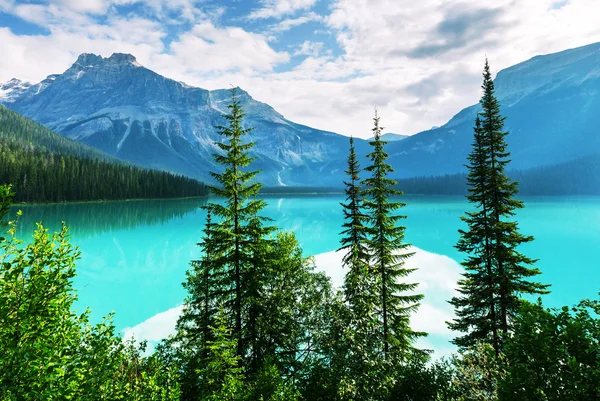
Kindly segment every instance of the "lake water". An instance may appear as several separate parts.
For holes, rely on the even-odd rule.
[[[77,265],[78,275],[74,283],[79,295],[78,309],[90,306],[94,320],[115,310],[114,322],[118,330],[137,327],[136,336],[157,339],[149,331],[168,331],[176,316],[163,313],[179,306],[186,294],[181,285],[190,260],[200,256],[196,244],[200,238],[206,215],[200,207],[206,203],[206,199],[186,199],[23,206],[19,229],[20,238],[29,239],[35,222],[40,221],[52,230],[57,230],[63,220],[71,227],[72,242],[80,248],[82,255]],[[528,255],[539,259],[537,265],[543,273],[539,280],[552,285],[552,293],[544,298],[547,305],[554,306],[572,304],[585,297],[596,297],[600,288],[600,197],[550,197],[546,198],[524,198],[527,207],[518,213],[522,233],[535,236],[536,240],[521,249]],[[417,322],[418,327],[433,332],[427,345],[442,349],[452,335],[445,328],[444,319],[451,318],[451,310],[445,301],[450,297],[460,270],[461,255],[454,249],[458,236],[457,230],[462,224],[459,218],[469,206],[462,197],[404,196],[403,201],[407,202],[406,239],[419,250],[412,264],[420,269],[413,278],[424,283],[420,289],[426,297]],[[307,255],[316,255],[319,268],[329,272],[338,284],[343,274],[339,267],[339,256],[330,253],[338,248],[338,235],[342,221],[341,195],[321,196],[267,197],[269,206],[264,212],[279,228],[295,231]],[[154,325],[143,325],[150,320]]]

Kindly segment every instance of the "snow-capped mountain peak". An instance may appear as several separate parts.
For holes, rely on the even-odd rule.
[[[12,79],[4,83],[0,83],[0,103],[8,103],[12,102],[24,92],[33,85],[29,82],[20,80],[16,78],[12,78]]]

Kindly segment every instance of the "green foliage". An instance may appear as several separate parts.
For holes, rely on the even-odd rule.
[[[276,237],[271,249],[272,262],[269,266],[268,279],[263,289],[261,324],[262,340],[266,348],[265,355],[270,356],[286,379],[302,380],[306,377],[313,362],[319,358],[317,348],[320,334],[326,329],[328,323],[326,311],[322,307],[330,302],[331,284],[327,275],[323,273],[316,273],[313,259],[303,257],[301,248],[294,234],[280,231]]]
[[[237,349],[237,340],[231,336],[231,331],[227,326],[227,319],[222,308],[215,318],[215,326],[211,328],[213,339],[208,341],[207,348],[207,366],[198,372],[202,382],[202,391],[200,400],[205,401],[234,401],[243,399],[244,387],[244,370],[240,366],[241,358],[236,355]]]
[[[501,354],[496,355],[496,351],[491,345],[484,342],[480,342],[475,345],[464,350],[458,358],[455,358],[454,363],[456,369],[456,373],[452,382],[452,386],[457,394],[456,401],[495,401],[499,399],[498,393],[500,385],[507,375],[506,369],[507,361],[505,356]]]
[[[455,375],[454,368],[451,363],[443,359],[427,366],[426,361],[420,358],[415,358],[409,363],[400,367],[397,372],[396,383],[390,394],[389,401],[446,401],[455,400],[458,395],[457,391],[453,387],[453,382]]]
[[[17,221],[5,221],[12,195],[9,187],[0,186],[0,221],[5,232],[0,241],[0,359],[0,400],[61,400],[66,399],[89,400],[178,400],[178,385],[174,371],[166,367],[155,357],[141,357],[142,349],[137,349],[130,343],[127,347],[115,333],[110,317],[95,326],[89,323],[89,311],[77,315],[72,308],[76,298],[71,282],[75,274],[75,262],[80,252],[70,244],[67,227],[63,225],[62,230],[52,235],[39,223],[30,243],[26,244],[15,237]]]
[[[6,240],[5,231],[10,224],[9,222],[5,221],[5,218],[8,214],[15,195],[10,185],[0,185],[0,246]]]
[[[193,179],[160,171],[143,169],[126,164],[93,149],[63,137],[36,123],[0,106],[0,182],[11,183],[17,194],[16,200],[27,202],[50,202],[150,198],[168,198],[207,195],[204,185]]]
[[[294,384],[286,381],[281,375],[276,365],[267,360],[259,372],[254,379],[246,393],[246,398],[248,401],[252,400],[269,401],[296,401],[301,400],[301,396]]]
[[[490,342],[498,354],[502,348],[501,338],[507,334],[519,307],[521,294],[546,294],[548,286],[529,280],[541,272],[536,268],[530,267],[535,261],[516,250],[520,245],[533,241],[533,237],[519,234],[518,223],[512,219],[517,209],[523,208],[523,202],[514,198],[518,191],[518,184],[508,178],[504,170],[510,161],[505,138],[508,133],[504,131],[504,119],[501,115],[499,103],[495,96],[493,80],[486,60],[483,76],[483,96],[481,100],[482,110],[478,115],[475,123],[473,149],[468,158],[468,176],[469,194],[467,198],[477,209],[473,212],[468,212],[462,219],[467,225],[467,230],[459,230],[460,236],[456,248],[468,256],[462,263],[466,270],[459,284],[459,295],[451,300],[451,304],[455,307],[457,318],[449,324],[450,328],[466,334],[453,340],[460,347],[469,347],[482,340]]]
[[[508,374],[500,390],[501,400],[548,401],[594,400],[600,398],[600,302],[585,300],[572,308],[564,307],[560,309],[545,309],[540,302],[536,304],[524,303],[514,323],[514,333],[506,340],[505,353],[509,363],[507,368]]]
[[[317,335],[327,324],[322,305],[326,304],[331,292],[330,283],[326,275],[314,273],[313,259],[303,257],[301,247],[293,234],[275,231],[260,214],[266,202],[256,198],[261,185],[254,181],[258,171],[247,171],[253,160],[248,154],[253,144],[243,142],[249,130],[241,125],[244,114],[233,88],[229,114],[225,116],[229,126],[218,128],[224,140],[217,144],[222,152],[213,156],[224,168],[222,172],[212,174],[220,186],[210,187],[213,194],[224,199],[222,203],[212,203],[207,206],[209,217],[200,244],[203,255],[201,260],[193,261],[184,286],[189,294],[185,301],[183,313],[177,324],[177,334],[163,345],[180,367],[183,400],[195,400],[203,393],[216,391],[197,372],[205,371],[212,362],[209,344],[215,341],[214,334],[209,328],[215,321],[215,315],[218,304],[224,308],[221,318],[231,330],[230,335],[235,342],[235,356],[241,369],[245,391],[255,394],[255,398],[273,399],[297,397],[296,383],[309,375],[310,369],[320,357],[315,342]]]
[[[418,284],[403,282],[413,270],[404,266],[405,261],[413,255],[406,250],[409,246],[404,240],[405,227],[398,224],[405,216],[393,213],[406,205],[404,203],[392,201],[392,197],[403,194],[393,187],[398,183],[386,176],[395,170],[385,161],[388,157],[384,150],[385,142],[381,140],[382,127],[379,126],[379,117],[375,114],[373,131],[374,139],[370,144],[374,148],[368,156],[372,164],[365,169],[372,176],[363,180],[365,200],[364,204],[367,217],[369,238],[367,243],[371,258],[370,266],[378,277],[378,296],[380,303],[381,332],[378,336],[383,351],[384,359],[392,358],[392,360],[402,359],[410,349],[415,339],[424,334],[415,332],[410,328],[409,315],[416,310],[423,295],[412,294]]]

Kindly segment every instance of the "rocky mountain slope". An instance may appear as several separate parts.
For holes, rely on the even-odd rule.
[[[47,126],[68,137],[93,146],[109,154],[145,167],[163,169],[206,180],[210,179],[209,172],[218,168],[213,165],[212,154],[218,150],[213,142],[221,140],[214,127],[226,123],[222,117],[232,96],[228,90],[210,91],[189,86],[164,77],[140,65],[132,55],[117,53],[108,58],[83,53],[65,73],[50,76],[39,84],[34,85],[6,104],[10,108]],[[238,90],[238,95],[247,114],[244,124],[254,128],[249,137],[258,144],[253,155],[257,157],[256,167],[263,170],[261,180],[267,185],[296,186],[320,184],[325,185],[340,181],[344,166],[338,163],[346,156],[338,150],[347,147],[347,138],[337,134],[318,130],[289,121],[267,104],[256,101],[246,91]]]

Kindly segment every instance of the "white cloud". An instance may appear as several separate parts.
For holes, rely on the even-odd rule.
[[[140,60],[147,59],[155,49],[152,45],[123,42],[115,38],[105,37],[101,38],[85,36],[72,32],[59,31],[50,36],[22,36],[14,35],[8,28],[0,28],[0,41],[3,45],[3,50],[11,55],[10,59],[4,57],[0,62],[0,80],[5,81],[13,77],[34,82],[38,82],[46,76],[52,73],[60,73],[66,70],[76,59],[80,53],[95,53],[105,55],[109,55],[115,52],[124,52],[136,54]],[[44,69],[39,68],[43,63]]]
[[[95,14],[99,14],[104,13],[112,5],[120,5],[136,3],[141,0],[72,0],[71,0],[54,0],[53,3],[75,11]]]
[[[412,133],[445,123],[454,113],[478,100],[480,87],[480,73],[485,55],[489,55],[494,71],[505,68],[534,56],[600,41],[600,26],[595,21],[600,12],[600,2],[593,0],[571,0],[558,9],[553,8],[553,0],[501,0],[490,4],[472,0],[450,2],[443,0],[423,0],[418,2],[391,0],[336,0],[333,5],[333,11],[327,18],[327,23],[336,33],[338,43],[344,51],[344,56],[336,61],[340,69],[351,63],[366,77],[376,77],[380,85],[373,89],[388,104],[380,109],[389,129],[395,132]],[[329,94],[335,102],[357,102],[346,93]],[[362,129],[356,135],[362,136],[369,121],[346,121]],[[425,82],[432,89],[426,98],[418,90]],[[372,103],[358,100],[356,106],[362,109],[372,109]],[[359,85],[365,78],[350,79],[349,85]],[[365,92],[357,91],[354,96],[359,97]],[[323,106],[324,113],[332,108]]]
[[[318,57],[324,48],[324,44],[321,42],[304,41],[300,47],[294,52],[294,56],[303,55],[314,57]]]
[[[273,32],[280,33],[285,32],[295,27],[314,21],[322,21],[323,17],[313,12],[310,12],[305,15],[295,18],[290,18],[283,20],[272,26],[268,29]]]
[[[42,26],[59,22],[70,25],[80,25],[85,21],[97,16],[116,14],[116,7],[137,4],[147,13],[152,15],[152,17],[167,23],[178,24],[183,21],[195,21],[208,16],[197,7],[194,0],[70,0],[47,1],[33,4],[20,4],[10,0],[0,0],[0,10],[12,13],[26,20]],[[176,19],[170,18],[172,14],[176,14]]]
[[[250,14],[248,18],[253,19],[280,18],[286,15],[291,14],[299,10],[303,10],[310,9],[318,0],[263,0],[262,2],[263,6]]]
[[[163,41],[168,32],[160,22],[136,16],[124,17],[116,15],[108,16],[105,24],[96,23],[83,14],[76,14],[82,19],[76,24],[68,24],[60,22],[50,23],[53,11],[51,7],[36,9],[40,14],[28,13],[30,18],[49,23],[51,27],[51,35],[16,35],[7,28],[0,28],[0,39],[11,56],[0,59],[0,83],[16,76],[31,81],[38,81],[52,73],[60,73],[67,69],[81,53],[93,53],[108,56],[115,52],[132,53],[140,63],[169,77],[186,81],[204,74],[221,74],[225,72],[236,72],[243,75],[251,76],[258,72],[269,72],[274,66],[289,61],[288,53],[275,51],[269,46],[267,38],[261,34],[251,33],[237,27],[218,27],[208,20],[202,21],[170,43],[170,47],[167,52]]]
[[[249,75],[256,71],[270,71],[275,65],[289,61],[288,53],[275,51],[269,46],[267,38],[262,35],[248,32],[238,27],[231,27],[219,28],[207,21],[195,26],[192,30],[181,35],[178,40],[171,43],[170,54],[156,55],[155,60],[166,70],[174,66],[192,74],[196,74],[200,72],[211,73],[238,70]]]

